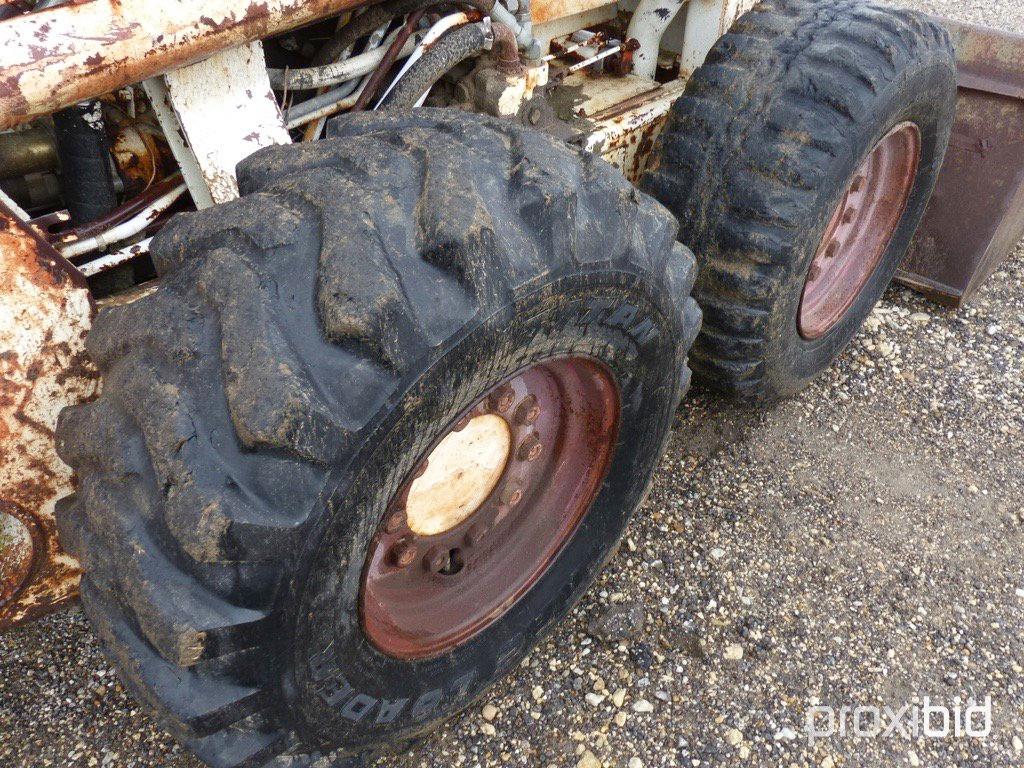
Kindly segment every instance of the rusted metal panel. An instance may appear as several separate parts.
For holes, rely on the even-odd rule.
[[[78,564],[60,549],[53,514],[55,501],[71,491],[72,471],[56,456],[53,431],[61,408],[91,398],[98,388],[98,376],[85,357],[84,338],[92,320],[93,304],[84,277],[30,227],[21,222],[11,210],[0,203],[0,431],[0,628],[40,613],[75,596],[79,578]]]
[[[949,149],[934,196],[897,279],[942,304],[957,306],[966,303],[1024,236],[1024,36],[943,20],[953,36],[959,67],[959,91],[956,120]]]
[[[534,24],[541,25],[559,19],[570,17],[608,5],[608,0],[531,0],[531,13]]]
[[[27,120],[195,62],[224,50],[282,32],[362,4],[363,0],[177,0],[168,3],[149,0],[95,0],[80,4],[69,4],[0,21],[0,128],[12,127]]]
[[[243,159],[262,147],[291,143],[278,103],[271,89],[262,44],[257,42],[223,51],[203,61],[171,72],[162,78],[162,88],[151,80],[146,86],[166,135],[176,139],[170,142],[197,207],[226,202],[239,196],[234,167]]]
[[[588,117],[592,121],[591,129],[584,145],[588,150],[599,153],[608,161],[623,172],[627,179],[634,183],[638,181],[644,169],[656,139],[664,124],[671,106],[682,93],[685,86],[684,81],[676,80],[633,96]]]

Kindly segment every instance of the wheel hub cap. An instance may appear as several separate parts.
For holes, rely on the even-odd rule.
[[[410,488],[406,505],[407,524],[412,533],[421,536],[429,536],[448,532],[460,524],[480,506],[491,493],[503,473],[510,453],[512,434],[507,422],[500,415],[484,414],[472,417],[463,428],[447,434],[427,458],[425,472],[414,480]]]

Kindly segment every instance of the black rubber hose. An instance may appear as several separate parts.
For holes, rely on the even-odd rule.
[[[417,9],[426,8],[438,4],[438,0],[390,0],[369,8],[339,29],[335,36],[319,50],[313,62],[316,67],[336,62],[346,49],[353,45],[361,38],[368,35],[388,21],[397,17],[406,15]],[[460,4],[467,5],[478,9],[486,16],[494,5],[495,0],[459,0]]]
[[[75,105],[55,113],[53,117],[57,150],[60,161],[65,203],[74,225],[86,224],[112,211],[117,205],[117,195],[112,171],[109,143],[104,126],[100,101],[90,101]]]
[[[440,38],[405,74],[385,98],[378,109],[389,111],[401,111],[413,108],[420,97],[448,72],[463,61],[485,49],[488,43],[488,38],[482,23],[464,25]]]

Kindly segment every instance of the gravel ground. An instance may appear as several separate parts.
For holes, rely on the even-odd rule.
[[[894,286],[839,364],[801,396],[765,411],[742,409],[697,391],[684,404],[649,499],[630,529],[626,545],[574,615],[488,696],[487,704],[456,718],[411,753],[380,761],[379,768],[524,765],[635,768],[658,766],[1021,766],[1024,762],[1024,458],[1020,449],[1024,424],[1024,243],[967,310],[942,310]],[[200,765],[157,728],[116,681],[78,607],[0,636],[0,765],[196,768]],[[991,733],[986,739],[824,736],[812,743],[803,732],[807,713],[814,706],[917,706],[925,696],[942,705],[991,697]],[[919,1],[919,8],[1005,28],[1024,28],[1024,8],[1017,2]]]

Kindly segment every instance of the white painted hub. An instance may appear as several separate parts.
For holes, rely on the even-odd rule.
[[[417,535],[428,536],[451,530],[472,514],[489,495],[502,475],[511,450],[512,436],[507,422],[500,416],[489,414],[474,417],[462,430],[448,434],[429,455],[425,472],[412,483],[405,506],[409,528]]]

